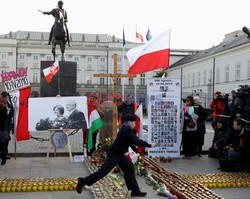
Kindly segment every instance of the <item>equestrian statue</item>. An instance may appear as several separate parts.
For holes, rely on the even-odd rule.
[[[54,60],[55,62],[55,51],[57,43],[59,46],[60,44],[60,47],[62,55],[61,60],[64,61],[65,61],[64,53],[65,51],[65,46],[68,41],[69,48],[70,46],[71,48],[71,44],[70,42],[68,29],[66,23],[68,22],[67,13],[65,9],[63,9],[63,3],[62,1],[58,1],[58,7],[49,12],[41,12],[44,14],[48,15],[52,15],[55,19],[55,21],[52,27],[50,32],[48,45],[51,45],[52,43],[52,51]]]

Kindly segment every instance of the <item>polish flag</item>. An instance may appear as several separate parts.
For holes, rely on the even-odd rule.
[[[138,135],[139,138],[142,139],[143,139],[143,114],[142,105],[140,104],[138,108],[135,112],[135,114],[137,117],[135,129],[137,131]],[[137,151],[142,155],[146,154],[145,153],[145,148],[143,147],[137,147]]]
[[[141,140],[143,136],[143,116],[142,105],[139,105],[139,106],[135,112],[135,114],[137,117],[135,129],[138,133],[138,136]]]
[[[30,134],[28,130],[28,99],[30,96],[31,87],[28,87],[23,89],[17,90],[10,92],[10,95],[12,102],[14,110],[14,124],[16,141],[29,140],[30,138]]]
[[[43,69],[43,73],[47,82],[49,83],[51,82],[53,77],[59,70],[59,62],[57,61],[53,63],[50,67]]]
[[[170,47],[170,31],[167,31],[159,36],[155,38],[154,38],[147,43],[143,45],[131,49],[127,52],[127,56],[130,66],[128,73],[131,74],[140,74],[157,69],[162,68],[167,68],[169,67]]]
[[[144,41],[142,34],[141,34],[137,32],[136,33],[136,38],[140,40],[141,42],[145,42]]]

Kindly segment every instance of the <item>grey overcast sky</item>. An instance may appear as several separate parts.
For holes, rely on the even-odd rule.
[[[135,42],[135,28],[137,23],[137,31],[145,37],[149,25],[153,38],[170,29],[171,31],[170,47],[181,49],[205,49],[220,43],[226,34],[237,30],[241,30],[243,26],[250,27],[250,0],[63,0],[65,8],[68,14],[68,28],[71,33],[86,33],[107,34],[122,38],[122,31],[124,23],[126,40]],[[40,9],[43,11],[49,11],[56,7],[58,0],[1,0],[0,18],[1,22],[0,34],[5,34],[11,31],[42,31],[49,32],[54,20],[52,16],[44,15],[36,10]]]

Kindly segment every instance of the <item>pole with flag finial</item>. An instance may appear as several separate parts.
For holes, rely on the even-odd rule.
[[[123,45],[122,60],[122,73],[124,74],[125,73],[124,64],[124,50],[126,43],[125,36],[124,27],[124,23],[123,25]],[[123,77],[122,80],[122,100],[124,101],[125,100],[124,95],[125,97],[125,87],[124,89],[125,85],[125,81]]]

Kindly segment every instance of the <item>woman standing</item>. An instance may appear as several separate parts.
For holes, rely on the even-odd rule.
[[[204,108],[201,105],[200,97],[196,96],[194,98],[194,106],[197,111],[197,113],[199,116],[197,122],[197,132],[195,136],[196,147],[195,151],[197,151],[197,153],[198,157],[202,157],[201,155],[202,149],[203,144],[204,146],[204,135],[206,132],[205,121],[207,117],[207,113],[206,113]]]
[[[198,117],[196,108],[194,106],[194,101],[192,96],[189,96],[185,99],[183,99],[186,105],[182,108],[181,112],[182,122],[182,142],[183,152],[184,156],[183,159],[191,159],[191,156],[194,154],[195,146],[194,138],[197,130],[197,121]]]

